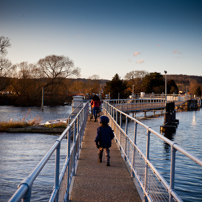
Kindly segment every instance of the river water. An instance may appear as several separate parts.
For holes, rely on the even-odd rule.
[[[23,133],[6,133],[0,132],[0,191],[0,202],[6,202],[13,195],[17,188],[17,185],[21,183],[22,180],[28,176],[51,147],[60,134],[45,134]],[[49,107],[44,107],[44,111],[42,113],[41,108],[37,107],[30,107],[32,108],[24,107],[0,106],[0,121],[8,121],[12,119],[14,121],[23,120],[21,119],[27,120],[35,118],[36,116],[40,117],[42,124],[49,120],[53,120],[63,118],[67,118],[71,111],[71,106]],[[54,168],[55,159],[54,154],[44,168],[39,176],[35,181],[32,191],[32,201],[48,201],[54,184]],[[66,153],[66,141],[62,141],[61,148],[61,168],[65,160]]]
[[[202,110],[197,111],[176,112],[176,118],[179,119],[179,124],[175,133],[171,133],[161,134],[173,141],[186,150],[190,153],[202,160]],[[189,202],[195,202],[202,201],[202,167],[197,164],[186,157],[179,152],[176,152],[176,160],[175,189],[177,193],[184,201]],[[150,160],[154,166],[158,169],[161,175],[166,179],[169,184],[170,181],[170,166],[171,150],[170,146],[166,144],[154,135],[150,135]],[[139,126],[138,130],[137,141],[137,145],[140,149],[146,156],[146,151],[147,131]],[[144,120],[140,121],[154,130],[160,133],[160,125],[163,125],[163,116]],[[134,133],[131,126],[129,128],[129,135],[131,139],[133,139]],[[141,116],[141,114],[138,115]]]
[[[35,167],[44,155],[47,152],[58,137],[58,135],[50,134],[38,134],[20,133],[16,134],[8,133],[0,133],[0,198],[0,202],[4,202],[8,200],[15,191],[17,186]],[[179,119],[179,124],[175,134],[163,134],[200,159],[202,159],[202,110],[197,111],[181,112],[176,113],[176,118]],[[185,158],[179,153],[177,153],[175,187],[178,194],[185,202],[194,202],[202,201],[202,171],[201,167]],[[33,118],[36,116],[40,116],[42,122],[62,118],[66,118],[71,111],[71,106],[49,107],[45,107],[43,112],[38,107],[28,108],[20,108],[8,106],[0,106],[0,121],[17,120],[22,119],[26,116],[26,119]],[[32,201],[48,201],[53,185],[54,177],[54,155],[45,167],[40,175],[34,183],[32,194]],[[157,167],[160,172],[169,183],[170,161],[170,147],[155,137],[151,136],[150,158],[155,167]],[[141,121],[156,131],[160,133],[160,127],[163,123],[163,117],[149,119]],[[145,145],[146,138],[145,131],[139,130],[138,134],[137,143],[138,147],[145,153]],[[65,140],[61,147],[62,160],[61,164],[63,163],[66,154],[65,145]],[[130,138],[133,138],[132,133]]]

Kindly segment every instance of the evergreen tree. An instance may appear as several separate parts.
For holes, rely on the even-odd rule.
[[[172,93],[178,94],[178,88],[174,80],[169,80],[167,83],[167,91],[168,89],[167,93],[169,94],[173,94]]]
[[[118,74],[116,74],[112,79],[111,81],[106,82],[106,85],[104,89],[104,93],[106,94],[110,93],[111,100],[112,99],[117,99],[119,94],[120,96],[120,98],[127,98],[127,94],[126,91],[127,87],[125,81],[121,80]]]
[[[196,89],[194,94],[198,96],[201,96],[201,89],[199,85]]]
[[[165,83],[163,77],[160,73],[154,72],[149,74],[148,74],[143,78],[142,83],[143,88],[144,92],[148,93],[152,93],[152,92],[156,93],[160,93],[164,92],[165,87]]]

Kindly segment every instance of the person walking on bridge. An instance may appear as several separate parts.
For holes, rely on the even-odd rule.
[[[97,131],[97,135],[95,139],[95,142],[98,149],[98,162],[100,162],[101,164],[102,160],[103,150],[105,150],[106,161],[106,165],[109,166],[110,166],[110,152],[109,148],[111,147],[111,141],[114,137],[114,134],[112,128],[108,125],[109,121],[109,118],[106,116],[101,116],[100,119],[100,127],[98,127]]]
[[[97,119],[97,115],[100,109],[101,102],[98,96],[96,95],[94,95],[91,101],[91,109],[93,110],[93,114],[95,119],[95,123]]]

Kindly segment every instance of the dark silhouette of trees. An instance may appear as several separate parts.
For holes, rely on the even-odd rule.
[[[127,88],[126,83],[123,79],[122,81],[117,73],[112,79],[111,81],[106,82],[106,85],[104,89],[104,94],[106,94],[110,93],[111,100],[112,99],[117,99],[119,94],[120,96],[120,98],[127,98],[128,96],[127,92],[126,91]]]
[[[5,56],[7,53],[7,48],[11,46],[10,41],[7,37],[1,36],[0,39],[0,91],[5,90],[7,88],[10,83],[10,78],[8,78],[9,75],[12,69],[12,64],[9,60],[5,58]]]
[[[198,86],[195,91],[194,94],[197,96],[201,96],[201,88],[202,87]]]
[[[160,94],[161,93],[165,91],[165,82],[162,75],[160,73],[154,72],[152,73],[150,73],[145,76],[142,81],[142,85],[143,85],[144,92],[148,93],[152,93],[152,92]]]
[[[2,54],[3,55],[7,53],[7,48],[11,46],[10,41],[7,37],[1,36],[0,39],[0,54]]]
[[[174,94],[172,93],[178,94],[178,88],[174,80],[168,80],[167,85],[167,93],[170,94]]]
[[[126,79],[127,85],[127,90],[131,95],[132,93],[132,88],[134,88],[134,93],[138,93],[145,90],[143,89],[142,85],[142,81],[146,74],[147,76],[148,72],[144,71],[132,71],[128,73],[127,73],[124,78]]]
[[[63,85],[65,79],[71,76],[75,76],[78,77],[80,73],[80,69],[77,67],[75,67],[73,61],[68,58],[69,57],[61,56],[51,55],[39,60],[37,64],[38,71],[40,78],[47,78],[49,79],[44,79],[42,84],[41,85],[43,86],[46,93],[49,94],[49,99],[53,104],[57,102],[58,98],[57,98],[60,94],[60,85]]]
[[[38,105],[40,104],[41,96],[41,89],[39,80],[36,78],[35,77],[36,72],[35,71],[35,66],[32,64],[28,64],[27,62],[23,62],[14,66],[16,71],[12,74],[16,77],[11,80],[10,90],[14,92],[15,92],[16,98],[15,104],[18,105],[28,106],[33,105]]]

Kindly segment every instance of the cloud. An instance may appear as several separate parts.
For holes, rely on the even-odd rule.
[[[161,45],[159,44],[155,45],[158,47],[161,47]]]
[[[141,54],[141,53],[137,51],[132,54],[135,56],[137,56]]]
[[[173,54],[182,54],[182,52],[178,50],[173,50]]]
[[[140,64],[143,63],[145,62],[143,61],[145,60],[141,59],[136,62]]]

